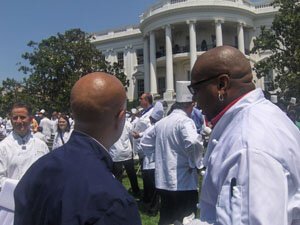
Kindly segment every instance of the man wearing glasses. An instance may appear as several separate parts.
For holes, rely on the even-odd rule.
[[[206,174],[203,181],[200,200],[200,219],[211,224],[271,224],[275,225],[290,224],[300,224],[300,131],[276,105],[265,99],[261,89],[256,89],[252,81],[251,67],[248,59],[237,49],[227,46],[221,46],[206,52],[197,59],[192,71],[192,80],[189,89],[196,99],[198,104],[209,121],[213,124],[213,128],[204,160],[204,165],[206,169]]]

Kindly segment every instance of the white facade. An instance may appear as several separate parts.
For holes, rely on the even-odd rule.
[[[137,99],[140,94],[144,92],[149,92],[159,96],[170,102],[174,97],[176,80],[190,80],[190,71],[197,57],[207,50],[216,46],[229,45],[236,47],[245,54],[249,58],[252,65],[259,60],[263,59],[266,56],[249,54],[250,51],[253,46],[253,39],[259,34],[261,25],[271,26],[274,16],[277,11],[269,4],[254,4],[244,0],[164,0],[154,5],[140,16],[140,24],[122,29],[107,32],[95,33],[93,42],[97,47],[105,56],[107,61],[112,63],[117,62],[124,65],[124,72],[127,76],[130,82],[127,95],[129,100]],[[263,79],[259,80],[255,80],[257,86],[264,88]]]

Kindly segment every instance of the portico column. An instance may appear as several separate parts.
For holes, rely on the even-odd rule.
[[[156,69],[156,47],[155,38],[155,34],[152,30],[150,33],[150,93],[155,94],[157,94],[157,86]]]
[[[172,34],[171,27],[170,25],[166,25],[165,28],[165,32],[166,50],[166,91],[164,94],[164,99],[167,100],[172,100],[174,91],[174,83],[173,66],[173,62],[172,43]]]
[[[150,79],[149,74],[150,70],[149,61],[149,49],[148,40],[148,36],[144,36],[143,43],[144,41],[143,53],[144,69],[144,91],[146,92],[150,92]]]
[[[215,20],[216,38],[216,46],[221,46],[223,45],[222,30],[222,25],[223,21],[219,19]]]
[[[190,70],[192,70],[194,64],[197,58],[197,53],[196,36],[195,25],[195,21],[194,21],[191,20],[186,22],[189,24],[189,31],[190,47]]]
[[[245,54],[244,38],[244,28],[243,30],[244,24],[240,22],[240,24],[239,22],[237,27],[238,43],[238,48],[241,52]]]
[[[124,72],[130,83],[127,91],[127,95],[128,99],[134,99],[134,90],[133,86],[134,86],[133,76],[132,76],[134,72],[133,73],[134,68],[133,61],[133,49],[132,45],[127,45],[125,46],[124,57]]]

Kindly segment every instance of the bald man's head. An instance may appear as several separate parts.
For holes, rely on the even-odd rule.
[[[196,61],[192,70],[191,84],[192,88],[191,88],[199,105],[207,115],[209,117],[213,117],[235,99],[256,88],[252,82],[252,72],[250,63],[243,53],[241,53],[238,49],[228,46],[221,46],[210,50],[198,57],[197,61]]]
[[[101,128],[101,130],[114,130],[114,125],[118,126],[118,117],[120,112],[126,110],[126,93],[122,84],[115,76],[101,72],[96,72],[84,76],[76,82],[71,91],[71,106],[75,121],[75,129],[76,129],[90,133],[95,131]]]
[[[192,83],[198,81],[196,80],[207,78],[221,74],[228,74],[231,78],[235,79],[239,79],[244,77],[244,76],[248,75],[251,82],[252,78],[251,66],[249,60],[245,56],[245,55],[235,48],[230,46],[223,46],[214,48],[199,56],[193,68],[192,73]]]

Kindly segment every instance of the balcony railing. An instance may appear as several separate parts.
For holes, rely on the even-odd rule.
[[[151,7],[143,13],[140,17],[141,22],[148,17],[154,14],[173,8],[188,6],[207,5],[219,3],[221,5],[229,5],[234,6],[232,5],[239,2],[238,6],[241,7],[241,4],[242,5],[250,10],[252,10],[266,8],[272,7],[272,5],[270,2],[258,3],[253,3],[247,0],[208,0],[204,1],[192,0],[167,0],[169,1],[165,1],[159,2]]]
[[[172,54],[189,53],[190,49],[189,50],[189,46],[184,46],[174,45],[172,49]],[[204,46],[204,45],[197,44],[196,49],[197,47],[197,52],[200,52],[207,51],[216,47],[216,44],[212,43],[211,43]],[[160,49],[156,51],[156,58],[158,58],[166,56],[165,48],[163,47],[160,48]],[[250,50],[246,48],[245,49],[245,55],[249,55],[250,54]],[[230,45],[233,47],[238,48],[238,46],[234,45]]]

